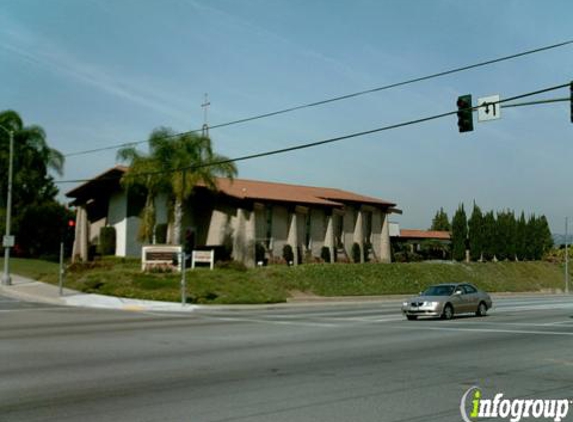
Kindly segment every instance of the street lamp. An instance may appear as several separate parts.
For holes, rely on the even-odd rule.
[[[13,162],[14,136],[13,130],[9,130],[2,126],[0,126],[9,136],[9,158],[8,181],[6,213],[6,218],[5,235],[2,244],[5,250],[4,263],[4,270],[1,281],[2,285],[11,285],[12,283],[10,272],[9,260],[10,256],[10,249],[13,245],[13,239],[10,234],[12,199],[12,184]]]

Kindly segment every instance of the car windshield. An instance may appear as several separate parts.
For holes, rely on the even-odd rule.
[[[444,286],[432,286],[422,293],[423,296],[449,296],[453,293],[454,287],[455,286],[450,285],[446,285]]]

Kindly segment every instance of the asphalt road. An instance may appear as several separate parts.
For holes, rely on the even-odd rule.
[[[553,297],[527,297],[498,300],[495,307],[486,318],[458,318],[451,321],[430,320],[406,321],[397,313],[397,304],[324,305],[266,310],[205,310],[188,314],[165,314],[65,308],[19,302],[0,297],[0,421],[289,421],[460,421],[459,401],[466,390],[477,384],[486,397],[502,391],[506,397],[573,398],[573,298]],[[568,419],[573,420],[573,406]]]

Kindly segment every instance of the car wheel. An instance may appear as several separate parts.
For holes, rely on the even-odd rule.
[[[480,302],[478,306],[478,308],[476,312],[476,316],[485,316],[487,313],[487,306],[484,302]]]
[[[411,321],[414,320],[418,319],[417,318],[417,316],[415,315],[407,315],[407,319]]]
[[[451,304],[448,304],[444,307],[442,315],[442,319],[444,319],[448,320],[453,318],[454,314],[454,310]]]

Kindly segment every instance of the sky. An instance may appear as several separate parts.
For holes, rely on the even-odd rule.
[[[570,20],[573,4],[570,0],[469,1],[443,0],[0,0],[0,110],[15,109],[27,123],[44,127],[50,146],[65,154],[127,142],[145,141],[153,129],[164,125],[180,132],[202,128],[204,93],[209,95],[208,123],[212,125],[373,88],[573,39]],[[474,201],[484,210],[514,210],[547,215],[553,232],[563,232],[565,217],[573,217],[573,182],[570,176],[573,141],[568,101],[553,104],[503,109],[499,120],[479,123],[474,116],[474,132],[459,133],[455,116],[285,154],[237,163],[240,178],[340,188],[395,202],[404,214],[391,216],[403,228],[427,229],[440,206],[451,216],[461,202],[470,212]],[[455,110],[458,95],[470,94],[476,98],[497,94],[505,98],[573,81],[573,44],[513,60],[337,102],[209,131],[217,152],[231,158],[359,132]],[[116,164],[115,150],[67,157],[61,181],[91,178]],[[569,97],[568,87],[530,99]],[[60,183],[62,193],[76,185]]]

